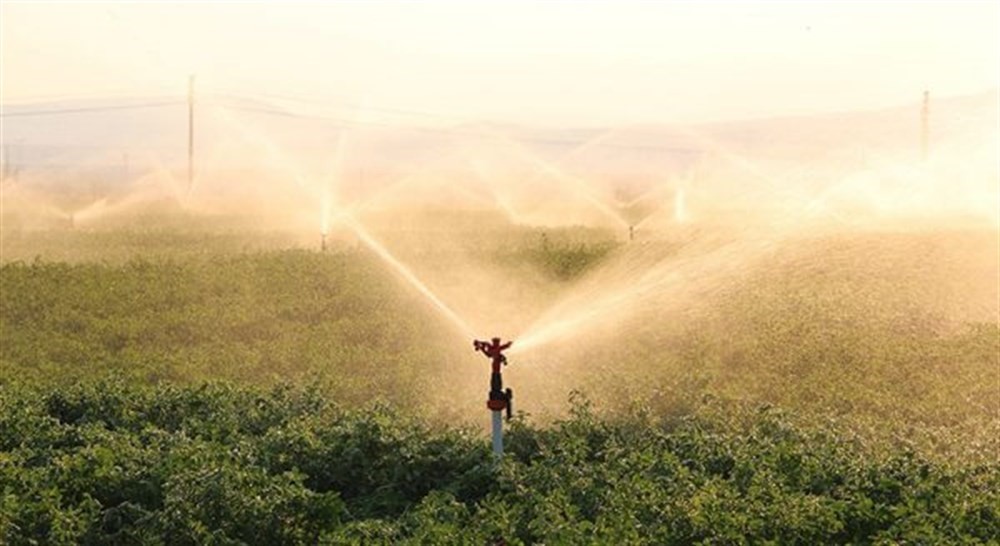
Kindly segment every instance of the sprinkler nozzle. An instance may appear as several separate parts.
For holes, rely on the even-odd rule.
[[[497,337],[493,337],[489,342],[480,340],[473,340],[474,351],[481,352],[493,361],[494,371],[498,371],[501,363],[506,364],[506,357],[502,353],[512,345],[512,340],[502,344],[501,338]]]

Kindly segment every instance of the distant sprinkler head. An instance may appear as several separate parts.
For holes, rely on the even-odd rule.
[[[327,249],[327,234],[324,230],[321,233],[321,251],[326,251]]]

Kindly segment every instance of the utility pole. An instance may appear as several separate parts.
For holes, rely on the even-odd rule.
[[[929,91],[925,90],[923,94],[923,99],[921,115],[921,158],[924,162],[927,160],[929,151]]]
[[[187,191],[189,195],[193,186],[194,164],[194,93],[195,77],[193,74],[189,76],[188,97],[188,156]]]
[[[0,174],[0,180],[5,182],[10,176],[11,171],[10,162],[10,148],[9,144],[4,144],[3,148],[2,167],[2,174]]]
[[[11,151],[11,145],[6,143],[2,147],[3,152],[2,163],[2,172],[0,172],[0,181],[7,182],[8,180],[12,181],[16,181],[19,169],[14,165]]]

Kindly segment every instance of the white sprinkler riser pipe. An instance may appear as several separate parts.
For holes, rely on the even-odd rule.
[[[492,411],[492,447],[494,455],[499,458],[503,453],[503,442],[502,419],[502,411]]]

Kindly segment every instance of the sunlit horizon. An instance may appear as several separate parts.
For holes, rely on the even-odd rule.
[[[293,98],[309,108],[382,108],[420,115],[424,124],[489,121],[551,126],[628,125],[651,123],[694,123],[880,109],[918,102],[924,89],[941,98],[995,91],[1000,85],[997,4],[978,2],[852,3],[592,3],[582,4],[384,3],[289,4],[265,3],[3,3],[2,102],[6,105],[46,100],[180,96],[186,93],[188,75],[197,74],[198,90],[253,93]]]

